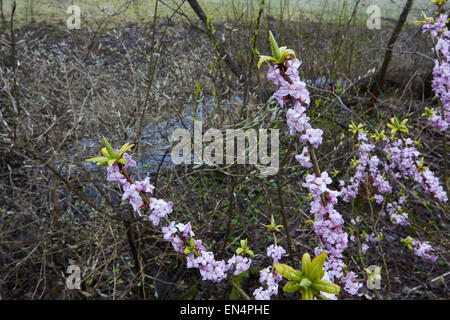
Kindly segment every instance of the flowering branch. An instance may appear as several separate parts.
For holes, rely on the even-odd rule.
[[[307,188],[313,197],[311,204],[311,212],[316,215],[314,230],[330,255],[329,261],[325,264],[325,268],[331,276],[331,280],[337,279],[346,283],[346,289],[350,294],[355,294],[361,286],[356,280],[356,276],[353,272],[349,272],[344,277],[342,255],[347,246],[348,238],[347,234],[342,230],[343,222],[342,216],[334,209],[339,192],[331,190],[326,186],[332,182],[327,172],[321,172],[315,151],[322,142],[323,130],[313,128],[310,124],[306,111],[310,103],[309,93],[304,82],[300,80],[298,68],[302,64],[295,56],[293,51],[285,47],[279,48],[270,32],[269,37],[272,52],[272,56],[261,56],[258,66],[265,62],[270,62],[267,79],[280,87],[274,95],[281,108],[289,102],[294,106],[286,111],[286,116],[291,136],[297,133],[304,133],[299,137],[299,142],[306,142],[308,146],[303,149],[302,154],[295,156],[301,165],[307,168],[313,167],[314,174],[307,175],[303,186]],[[316,254],[322,253],[323,249],[317,248]]]
[[[126,144],[119,150],[113,149],[107,140],[103,138],[105,146],[102,150],[103,157],[96,157],[86,160],[95,162],[99,165],[108,164],[107,180],[119,185],[123,191],[122,200],[128,200],[137,214],[151,221],[154,227],[160,226],[161,219],[167,224],[162,228],[163,238],[172,244],[175,251],[186,255],[187,268],[195,268],[199,270],[203,280],[209,280],[213,282],[220,282],[226,278],[229,271],[235,276],[249,270],[252,260],[243,256],[245,255],[254,256],[253,251],[247,246],[247,240],[241,240],[241,247],[237,249],[235,254],[226,262],[222,260],[215,260],[213,252],[207,251],[201,240],[194,239],[191,223],[184,224],[168,220],[167,216],[172,212],[173,203],[153,198],[148,195],[153,193],[155,188],[151,184],[148,176],[142,181],[135,181],[126,170],[130,167],[136,167],[136,162],[126,152],[133,146]],[[264,285],[253,292],[255,299],[269,299],[273,295],[278,294],[278,284],[282,277],[272,265],[260,271],[260,283]],[[276,239],[274,235],[275,243],[267,248],[267,256],[273,259],[273,263],[279,263],[279,261],[286,252],[282,247],[276,245]],[[251,298],[230,278],[228,283],[246,299]],[[279,232],[280,225],[276,225],[272,216],[271,224],[266,226],[271,233]],[[146,216],[147,210],[151,211],[150,215]]]
[[[425,114],[429,119],[430,125],[442,133],[442,141],[444,161],[444,183],[448,198],[450,198],[450,182],[448,172],[447,137],[447,133],[450,123],[450,117],[447,117],[450,113],[450,32],[446,26],[449,20],[447,14],[441,14],[434,19],[427,17],[423,13],[424,21],[418,21],[422,26],[423,33],[427,32],[430,36],[436,58],[433,73],[432,87],[435,94],[441,103],[438,110],[426,108]],[[438,6],[440,10],[447,1],[438,0],[433,2]]]

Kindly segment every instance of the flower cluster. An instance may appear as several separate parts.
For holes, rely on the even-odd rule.
[[[226,262],[223,260],[215,260],[214,253],[210,251],[206,251],[205,247],[202,245],[200,240],[196,240],[195,246],[198,253],[197,256],[190,252],[187,257],[187,268],[196,268],[199,270],[203,280],[209,280],[213,282],[219,282],[226,278],[228,271],[233,272],[233,275],[236,276],[248,270],[250,267],[252,260],[238,255],[234,255]]]
[[[119,185],[124,189],[128,188],[130,184],[126,178],[120,171],[118,164],[114,164],[113,166],[109,166],[107,169],[107,181],[114,183]]]
[[[436,19],[426,19],[423,23],[422,29],[424,33],[429,32],[432,38],[436,38],[446,31],[447,30],[445,30],[448,18],[446,14],[442,14]]]
[[[237,275],[249,269],[252,261],[239,255],[234,255],[226,264],[224,260],[216,261],[213,252],[207,251],[201,240],[194,240],[194,253],[190,252],[187,256],[187,268],[195,268],[199,270],[203,280],[209,280],[213,282],[219,282],[226,278],[228,271],[234,270],[233,275]],[[167,226],[162,228],[163,235],[165,240],[171,243],[175,251],[182,253],[184,253],[186,248],[185,241],[193,238],[195,234],[192,230],[190,222],[186,224],[176,223],[173,221]]]
[[[421,242],[417,240],[413,240],[411,244],[412,247],[415,255],[431,261],[431,262],[435,262],[439,257],[438,255],[431,254],[429,253],[436,250],[430,246],[430,244],[425,242]]]
[[[132,183],[120,172],[119,164],[115,163],[107,168],[107,181],[120,185],[123,190],[122,200],[128,200],[136,212],[141,216],[141,210],[145,208],[146,205],[142,195],[149,193],[153,193],[154,189],[154,186],[150,184],[150,178],[146,177],[143,181],[135,181]],[[150,204],[150,208],[154,210],[150,218],[154,225],[157,226],[160,219],[171,212],[172,210],[173,203],[167,203],[163,200],[159,200],[152,198],[146,198]],[[123,155],[127,162],[123,169],[136,166],[136,163],[131,156],[126,153]]]
[[[329,261],[324,267],[331,277],[346,282],[355,281],[347,286],[352,293],[354,288],[360,286],[355,279],[355,276],[345,278],[342,269],[343,263],[341,259],[343,251],[347,248],[348,236],[342,227],[344,222],[342,216],[334,209],[339,193],[328,188],[332,181],[327,172],[321,172],[320,175],[314,174],[307,175],[302,185],[308,189],[313,198],[311,205],[311,211],[316,217],[314,224],[314,229],[325,248],[330,254]],[[294,105],[285,112],[291,136],[297,133],[301,134],[299,140],[308,144],[310,147],[304,147],[302,153],[295,157],[303,167],[309,168],[313,166],[310,153],[313,148],[317,148],[322,142],[323,131],[312,127],[309,122],[310,118],[305,114],[310,102],[309,93],[304,82],[300,80],[298,68],[301,64],[299,60],[291,57],[283,64],[272,64],[268,71],[267,79],[280,86],[274,95],[275,98],[282,107],[290,101]]]
[[[388,169],[391,169],[395,178],[411,177],[416,182],[420,184],[425,191],[430,194],[437,200],[444,202],[448,201],[447,195],[443,188],[440,184],[438,179],[431,170],[420,165],[419,160],[420,154],[413,145],[413,141],[408,138],[406,139],[399,139],[392,141],[389,139],[384,139],[385,144],[384,149],[388,155],[389,159]]]
[[[158,226],[161,219],[168,215],[168,214],[172,212],[173,202],[167,202],[161,199],[150,198],[150,207],[152,210],[152,212],[149,218],[152,222],[154,226]]]
[[[385,178],[382,171],[378,169],[380,162],[379,158],[376,156],[371,156],[370,152],[371,152],[375,149],[375,145],[368,143],[368,138],[366,134],[362,132],[359,132],[358,139],[359,143],[358,154],[358,158],[356,162],[355,173],[349,180],[348,186],[344,187],[345,183],[342,179],[340,182],[341,188],[341,197],[345,202],[349,202],[358,196],[360,184],[368,184],[369,179],[372,179],[373,183],[378,189],[379,194],[376,195],[377,202],[383,202],[383,195],[392,193],[392,189],[389,182]]]
[[[215,260],[213,252],[207,251],[205,250],[200,253],[201,255],[193,259],[192,263],[194,268],[198,268],[202,277],[202,280],[209,280],[213,282],[219,282],[227,277],[226,272],[227,271],[225,262],[222,260],[219,261]]]
[[[433,71],[433,76],[432,87],[435,94],[440,100],[442,104],[442,108],[435,110],[428,115],[431,125],[436,129],[444,133],[448,128],[450,124],[450,117],[448,116],[450,113],[450,54],[449,50],[450,44],[450,33],[446,25],[448,21],[448,15],[442,14],[435,19],[428,19],[424,21],[422,31],[430,33],[434,46],[434,50],[437,57]]]
[[[314,165],[311,162],[310,155],[307,147],[304,147],[301,154],[300,155],[296,155],[295,158],[298,162],[299,160],[300,165],[306,168],[310,168]]]
[[[345,266],[343,260],[339,257],[334,256],[330,256],[324,263],[324,270],[326,270],[327,278],[328,281],[332,281],[335,279],[337,279],[344,284],[344,288],[349,294],[353,295],[357,294],[359,290],[363,285],[357,281],[358,276],[352,271],[344,272]],[[321,248],[315,248],[315,255],[317,256],[325,251]],[[328,295],[325,297],[330,298]]]
[[[272,258],[274,263],[278,263],[281,258],[286,252],[284,248],[280,246],[279,246],[272,245],[267,248],[267,256],[271,258]]]
[[[360,191],[360,187],[364,185],[369,187],[373,194],[373,201],[380,205],[386,201],[385,210],[380,211],[380,215],[389,217],[392,223],[403,226],[409,225],[407,208],[405,207],[406,201],[406,196],[401,194],[396,198],[391,185],[387,177],[391,177],[396,179],[409,178],[418,183],[425,191],[436,199],[445,202],[448,200],[445,192],[438,179],[429,168],[424,167],[418,160],[420,153],[416,148],[412,140],[408,138],[407,139],[383,136],[385,137],[378,139],[379,150],[384,150],[378,156],[372,154],[376,149],[376,142],[371,140],[364,130],[360,130],[357,137],[358,143],[357,159],[353,161],[355,168],[355,172],[350,178],[346,186],[344,180],[340,180],[341,190],[340,190],[342,201],[349,202],[357,197]],[[365,251],[369,248],[366,243],[362,249]]]
[[[409,236],[406,238],[401,240],[401,242],[405,244],[410,250],[414,252],[414,254],[427,260],[430,260],[431,262],[435,262],[439,257],[440,256],[430,253],[436,250],[428,243],[426,242],[421,242]]]
[[[234,270],[233,276],[234,275],[238,275],[248,270],[250,267],[252,260],[248,258],[244,257],[240,255],[233,255],[227,262],[227,270]]]
[[[193,241],[193,248],[187,255],[187,268],[196,268],[199,270],[203,280],[209,280],[213,282],[219,282],[226,278],[228,271],[233,272],[233,275],[237,275],[249,269],[251,264],[252,260],[239,255],[235,255],[226,262],[223,260],[215,260],[213,252],[207,251],[201,240],[194,240],[195,233],[192,230],[191,223],[183,224],[172,221],[166,226],[162,227],[163,239],[171,243],[175,251],[181,253],[185,253],[186,247],[186,243]],[[142,181],[133,181],[122,173],[119,164],[115,163],[107,168],[107,180],[121,186],[123,190],[122,200],[128,200],[136,212],[141,216],[143,209],[151,209],[151,214],[147,217],[155,227],[159,225],[161,220],[167,216],[172,212],[173,203],[161,199],[151,198],[146,196],[147,193],[153,193],[155,187],[149,183],[151,178],[147,177]],[[122,156],[127,160],[127,164],[123,166],[123,169],[136,166],[136,162],[126,153]]]
[[[328,189],[327,185],[331,183],[332,181],[327,172],[323,172],[322,171],[321,176],[317,177],[316,176],[312,174],[308,175],[305,177],[305,182],[301,185],[306,188],[307,188],[314,197],[319,198],[321,197],[319,196],[328,190]]]
[[[260,276],[259,281],[263,286],[256,289],[253,293],[256,300],[269,300],[272,295],[278,294],[278,283],[282,280],[282,276],[271,266],[270,266],[260,271]],[[267,256],[273,259],[273,263],[278,263],[282,256],[286,251],[283,247],[279,246],[272,245],[267,248]]]
[[[406,197],[402,196],[401,196],[398,201],[394,201],[387,203],[386,207],[386,211],[392,223],[398,225],[405,226],[409,225],[408,217],[408,213],[407,213],[405,208],[402,205]],[[383,217],[387,214],[383,211],[380,213]]]
[[[175,221],[171,221],[168,225],[162,228],[163,235],[163,239],[171,243],[175,251],[178,252],[183,253],[185,249],[185,240],[184,239],[188,240],[196,235],[192,230],[190,222],[186,224],[176,223]],[[199,252],[206,250],[202,244],[201,240],[197,240],[195,244],[196,248]],[[191,255],[188,255],[188,267],[192,257]],[[181,237],[177,234],[181,232]]]
[[[347,272],[347,274],[339,279],[345,284],[345,285],[344,289],[349,293],[352,295],[353,295],[357,294],[359,290],[362,286],[362,284],[357,281],[357,275],[353,272]]]

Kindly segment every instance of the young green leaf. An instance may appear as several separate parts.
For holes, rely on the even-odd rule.
[[[289,281],[291,282],[287,282],[283,288],[283,291],[287,293],[294,292],[298,291],[301,287],[299,282],[293,281]]]
[[[278,273],[279,273],[285,278],[289,280],[297,281],[301,281],[302,279],[302,272],[291,267],[285,264],[275,264],[273,265]]]
[[[327,255],[327,252],[324,252],[319,255],[315,257],[311,263],[311,276],[310,274],[311,279],[316,280],[321,280],[323,276],[320,276],[321,274],[322,269]]]
[[[103,137],[103,141],[107,151],[110,156],[110,158],[115,159],[119,156],[117,154],[114,150],[104,136]]]
[[[120,148],[119,153],[119,157],[120,157],[126,152],[134,146],[134,144],[130,144],[126,143]]]
[[[308,253],[304,253],[302,257],[302,272],[305,277],[310,277],[311,265],[310,255]]]
[[[108,152],[106,148],[107,147],[103,147],[101,150],[101,152],[105,157],[110,158],[111,158],[111,157]]]
[[[258,70],[262,64],[263,63],[267,61],[276,62],[275,58],[271,57],[272,56],[261,55],[259,60],[257,64]]]
[[[272,53],[272,55],[278,63],[278,60],[279,62],[281,57],[280,54],[280,50],[274,37],[271,31],[269,31],[269,40]]]
[[[280,49],[280,57],[282,62],[284,62],[288,56],[294,56],[292,57],[296,58],[295,52],[291,49],[287,49],[287,47],[283,47],[281,48]]]
[[[312,288],[313,288],[317,290],[332,294],[338,294],[340,290],[340,287],[337,285],[328,281],[319,280],[321,281],[317,281],[312,284]]]
[[[110,159],[106,157],[98,156],[100,157],[95,157],[87,159],[86,161],[91,162],[96,162],[97,165],[101,165],[107,163]]]

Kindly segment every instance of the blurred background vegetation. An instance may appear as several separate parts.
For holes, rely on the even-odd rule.
[[[26,23],[32,21],[65,22],[66,18],[65,11],[68,6],[74,4],[80,6],[84,17],[89,17],[93,19],[102,12],[113,12],[124,9],[119,16],[114,20],[116,23],[146,21],[152,20],[156,0],[133,0],[129,1],[119,0],[81,0],[77,1],[67,0],[17,0],[17,14],[16,18],[18,22]],[[349,0],[265,0],[265,13],[277,17],[283,16],[298,20],[305,19],[318,20],[322,18],[330,22],[350,16],[352,12],[355,1]],[[216,20],[223,21],[242,13],[255,17],[258,12],[258,6],[259,0],[199,0],[198,2],[205,12],[213,15]],[[401,12],[405,1],[397,0],[361,0],[360,7],[356,20],[360,23],[365,23],[367,16],[365,9],[371,5],[379,6],[383,18],[397,19]],[[408,18],[409,22],[413,22],[417,20],[422,10],[427,11],[433,10],[429,0],[415,0],[411,14]],[[195,19],[195,14],[187,2],[183,7],[183,12],[192,19]],[[170,13],[171,9],[162,4],[157,15],[162,17]],[[9,16],[11,9],[8,0],[3,0],[5,16]],[[168,0],[164,2],[172,7],[176,7],[175,1]],[[123,9],[127,3],[131,4]]]

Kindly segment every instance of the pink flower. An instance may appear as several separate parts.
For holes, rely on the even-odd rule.
[[[107,181],[117,184],[121,185],[125,190],[129,185],[129,183],[124,175],[121,173],[119,168],[117,164],[112,165],[114,166],[108,166],[107,171]]]
[[[122,200],[124,200],[128,199],[134,210],[135,211],[140,215],[140,211],[141,209],[144,205],[144,203],[141,197],[137,188],[136,184],[130,184],[132,185],[127,185],[129,186],[125,188],[124,187],[125,191],[122,196]]]
[[[440,256],[431,254],[429,253],[435,250],[431,246],[431,245],[425,242],[421,242],[417,240],[413,240],[411,244],[412,247],[415,255],[431,261],[431,262],[435,262],[439,257]]]
[[[272,295],[278,294],[278,283],[282,280],[282,276],[277,272],[270,266],[260,271],[260,275],[259,282],[267,288],[261,287],[255,290],[253,294],[256,300],[269,300]]]
[[[383,202],[384,198],[383,196],[377,194],[375,195],[374,196],[375,201],[377,204],[381,204]]]
[[[298,79],[299,75],[298,67],[299,68],[302,62],[297,59],[296,58],[294,59],[290,59],[286,61],[285,65],[287,70],[286,71],[286,75],[287,75],[292,79]]]
[[[448,17],[447,15],[441,14],[438,18],[433,21],[425,21],[423,27],[423,32],[430,32],[432,38],[436,38],[434,42],[436,43],[435,48],[435,55],[440,58],[435,60],[435,64],[433,72],[433,76],[432,87],[435,94],[441,101],[440,101],[444,108],[445,117],[440,108],[428,119],[432,126],[439,131],[443,132],[447,131],[450,125],[450,117],[448,116],[450,113],[450,94],[449,90],[450,86],[450,56],[449,52],[450,44],[450,34],[446,26]]]
[[[285,90],[282,90],[281,88],[275,92],[273,96],[278,102],[281,108],[283,108],[284,104],[286,104],[288,101],[289,103],[289,97],[290,96],[286,95]]]
[[[185,246],[183,240],[175,233],[177,233],[177,229],[175,226],[176,222],[172,221],[173,222],[170,222],[168,226],[162,228],[163,236],[164,240],[169,241],[172,245],[175,251],[178,252],[183,253],[185,248]]]
[[[224,261],[216,261],[212,252],[203,251],[199,257],[195,258],[194,263],[198,265],[198,268],[202,277],[202,280],[209,280],[215,282],[219,282],[226,278],[226,265]]]
[[[152,221],[153,225],[156,226],[159,224],[161,218],[165,217],[166,216],[170,213],[172,212],[173,203],[171,202],[167,202],[161,199],[150,198],[150,209],[152,209],[153,210],[150,216],[149,215],[149,220]]]
[[[267,79],[271,81],[276,85],[282,84],[281,83],[281,81],[284,80],[280,72],[278,65],[271,65],[268,70]]]
[[[441,14],[438,18],[433,21],[425,20],[422,29],[424,33],[426,32],[430,32],[432,38],[436,38],[440,33],[442,33],[445,27],[447,22],[448,16],[444,14]]]
[[[347,274],[341,281],[345,282],[345,286],[344,289],[349,293],[352,295],[358,294],[357,293],[362,286],[362,284],[357,281],[357,275],[356,275],[352,272],[348,272]]]
[[[310,156],[307,147],[304,147],[301,154],[295,156],[296,160],[299,161],[300,165],[307,168],[311,168],[313,165],[311,162]]]
[[[329,177],[327,172],[322,172],[320,177],[316,177],[315,175],[307,175],[304,183],[302,183],[303,187],[304,187],[308,188],[312,195],[318,196],[325,192],[327,189],[327,184],[329,184],[333,181]]]
[[[235,270],[233,274],[234,275],[236,276],[249,269],[251,264],[252,260],[241,256],[239,255],[234,255],[229,259],[227,263],[227,270]]]
[[[154,186],[150,184],[150,178],[148,177],[146,177],[144,181],[137,181],[135,182],[137,190],[146,193],[153,193],[154,187]]]
[[[361,247],[362,252],[364,255],[369,248],[369,246],[367,244],[363,243]]]
[[[175,226],[175,222],[173,221],[171,221],[168,226],[162,228],[163,236],[164,240],[169,241],[170,241],[175,237],[177,230]]]
[[[298,107],[288,109],[287,114],[286,112],[287,123],[290,129],[290,134],[293,135],[297,132],[303,132],[305,129],[306,124],[308,123],[309,119],[304,112],[306,110],[305,108],[301,106],[296,106]]]
[[[124,153],[123,156],[124,159],[127,160],[127,164],[123,167],[126,169],[129,167],[134,167],[136,166],[136,162],[133,160],[132,156],[127,154],[128,153]]]
[[[262,287],[258,287],[253,293],[255,300],[270,300],[271,295],[270,294],[269,290],[264,290],[264,288]]]
[[[281,86],[276,93],[276,97],[282,98],[288,100],[288,97],[291,97],[303,104],[309,105],[310,101],[309,93],[304,82],[299,80],[292,81],[292,83],[286,82],[288,81],[280,80]],[[283,105],[280,103],[282,107]]]
[[[282,256],[282,255],[286,253],[286,251],[283,247],[279,246],[272,245],[267,248],[267,256],[273,259],[273,263],[278,263]]]
[[[192,230],[191,223],[189,222],[186,224],[179,223],[175,226],[182,234],[184,238],[189,239],[195,236],[195,234]]]
[[[314,148],[318,148],[318,146],[322,143],[322,139],[323,131],[320,129],[313,129],[311,128],[306,130],[305,134],[304,134],[300,137],[300,141],[303,142],[307,142],[311,144]]]

